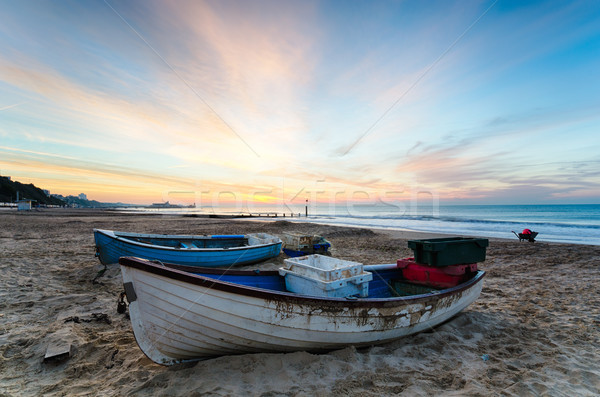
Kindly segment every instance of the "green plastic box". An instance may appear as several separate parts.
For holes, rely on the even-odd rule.
[[[459,264],[464,264],[481,262],[485,261],[486,248],[489,244],[488,239],[469,238],[459,237],[453,237],[449,238],[443,238],[419,240],[409,240],[408,245],[414,252],[415,262],[432,266],[441,267]]]

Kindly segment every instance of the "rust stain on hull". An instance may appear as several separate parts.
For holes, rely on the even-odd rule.
[[[463,291],[437,298],[432,297],[421,302],[406,303],[399,300],[396,305],[390,305],[382,307],[346,306],[340,306],[339,302],[330,305],[325,301],[317,301],[313,304],[303,305],[280,300],[272,301],[270,305],[273,309],[274,316],[277,321],[299,318],[304,318],[307,323],[311,323],[313,318],[325,319],[336,329],[341,326],[350,327],[356,327],[360,329],[368,328],[369,331],[384,331],[402,327],[412,327],[424,321],[434,318],[439,312],[443,312],[457,304],[463,298]]]

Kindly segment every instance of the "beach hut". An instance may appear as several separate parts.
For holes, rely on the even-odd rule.
[[[29,210],[33,209],[32,208],[32,204],[33,200],[26,199],[22,199],[17,201],[17,207],[18,211]]]

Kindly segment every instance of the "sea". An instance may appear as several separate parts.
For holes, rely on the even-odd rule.
[[[292,222],[309,222],[321,224],[449,234],[461,236],[488,237],[518,239],[513,232],[520,233],[526,228],[539,233],[536,241],[557,242],[579,244],[600,245],[600,204],[540,205],[458,205],[414,206],[401,204],[363,205],[359,204],[347,205],[319,205],[288,207],[283,211],[279,206],[265,206],[248,210],[223,207],[218,209],[210,208],[129,208],[124,211],[147,212],[157,212],[173,214],[219,214],[224,215],[253,214],[253,220],[273,220],[276,213],[278,220],[286,220]]]

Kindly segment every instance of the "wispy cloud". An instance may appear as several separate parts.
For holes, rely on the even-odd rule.
[[[17,103],[15,104],[2,107],[0,107],[0,111],[3,111],[15,108],[22,105],[26,103],[27,102],[20,102],[22,103]]]

